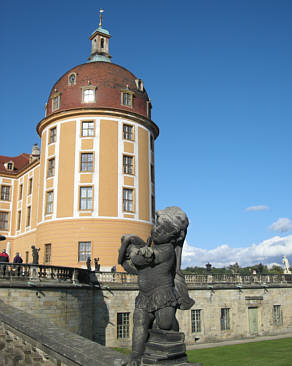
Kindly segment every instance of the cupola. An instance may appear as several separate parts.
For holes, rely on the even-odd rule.
[[[102,27],[103,18],[102,13],[103,15],[104,10],[101,9],[99,12],[99,27],[94,31],[90,37],[90,39],[92,43],[92,48],[91,53],[89,57],[89,62],[103,61],[104,62],[111,62],[110,60],[111,56],[109,53],[109,40],[111,37],[108,31]]]

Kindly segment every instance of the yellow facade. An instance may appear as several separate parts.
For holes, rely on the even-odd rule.
[[[0,243],[10,251],[11,258],[19,251],[25,263],[32,261],[31,246],[34,245],[40,249],[40,264],[80,267],[86,267],[86,257],[100,258],[101,270],[108,270],[116,264],[121,235],[133,232],[146,240],[150,233],[153,220],[153,211],[152,204],[153,186],[150,176],[153,155],[150,144],[150,139],[153,134],[152,128],[146,127],[144,119],[124,113],[110,115],[110,110],[106,113],[96,110],[90,113],[84,110],[62,113],[57,116],[45,118],[39,123],[38,130],[41,137],[41,152],[39,160],[33,160],[26,169],[15,176],[0,175],[0,185],[10,185],[10,201],[0,201],[0,211],[8,213],[8,230],[1,229],[1,234],[6,236],[6,241]],[[94,130],[93,136],[82,136],[83,121],[93,122]],[[133,127],[133,138],[128,142],[122,132],[124,123]],[[131,158],[132,170],[128,171],[124,164],[124,156]],[[54,142],[50,141],[51,128],[56,128],[56,137]],[[85,242],[86,250],[80,248]]]

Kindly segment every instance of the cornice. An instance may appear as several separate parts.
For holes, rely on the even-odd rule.
[[[43,131],[45,127],[54,122],[60,119],[71,117],[79,117],[83,115],[88,115],[97,116],[102,115],[119,118],[124,118],[129,119],[135,122],[139,123],[153,132],[155,139],[159,136],[159,129],[157,125],[151,120],[141,116],[133,112],[118,109],[110,108],[95,108],[97,109],[92,108],[88,109],[88,108],[71,109],[54,113],[47,117],[46,117],[39,122],[36,129],[40,137],[41,137]]]

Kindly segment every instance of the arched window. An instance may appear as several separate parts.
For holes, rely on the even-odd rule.
[[[104,47],[104,38],[101,38],[100,46],[102,50]]]
[[[68,81],[69,85],[75,85],[76,83],[76,73],[71,73],[68,78]]]

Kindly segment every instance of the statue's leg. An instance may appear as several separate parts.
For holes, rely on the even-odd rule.
[[[152,324],[154,318],[153,314],[141,309],[135,309],[133,317],[133,326],[132,345],[132,349],[131,360],[140,360],[144,352],[145,346],[148,336],[148,331]]]
[[[176,308],[172,307],[166,307],[156,311],[155,314],[156,322],[158,327],[163,330],[173,330],[178,331],[179,329],[178,323],[176,317],[175,318]]]

